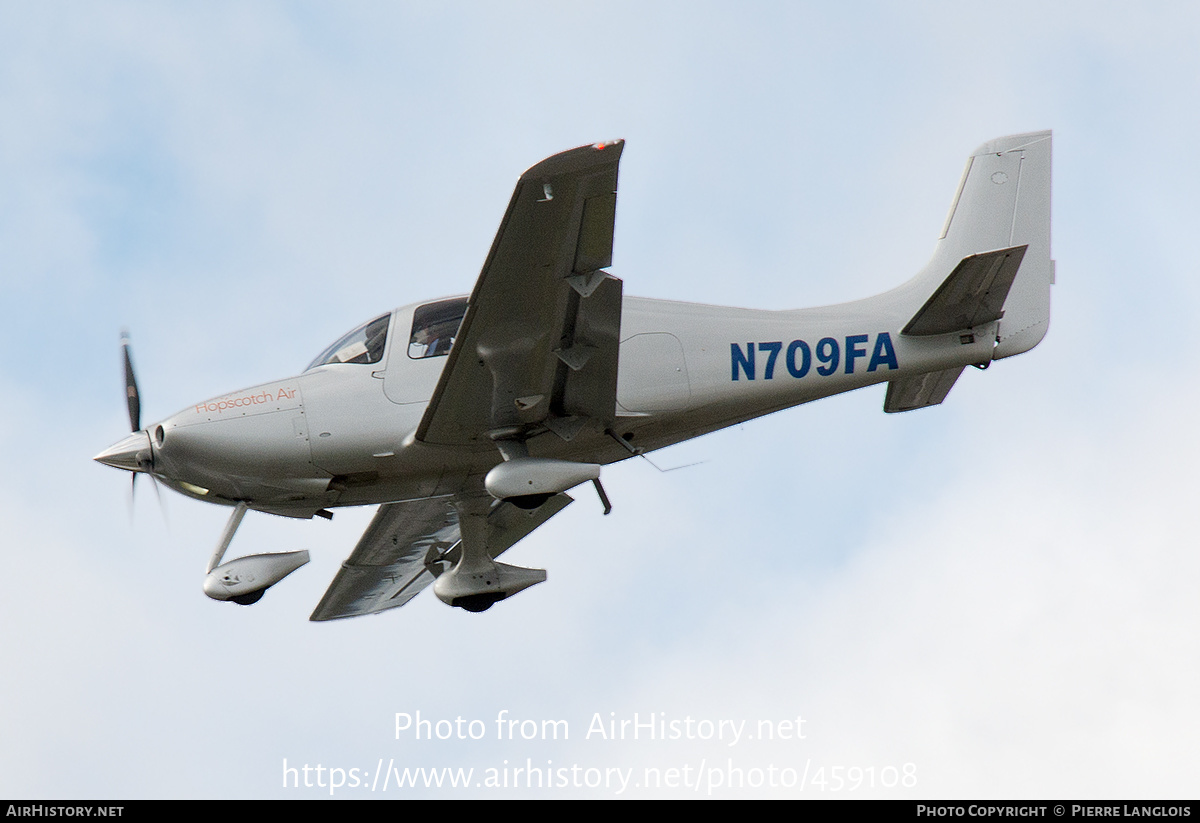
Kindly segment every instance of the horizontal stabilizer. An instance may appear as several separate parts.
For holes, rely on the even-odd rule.
[[[939,335],[972,328],[1000,319],[1004,314],[1003,307],[1028,245],[1023,245],[965,256],[942,284],[902,330],[902,334],[913,336]]]
[[[883,410],[888,413],[904,412],[942,403],[965,367],[957,367],[940,371],[927,373],[904,379],[889,382]]]

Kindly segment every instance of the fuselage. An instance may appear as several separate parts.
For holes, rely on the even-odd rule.
[[[430,584],[441,601],[476,612],[546,579],[546,572],[498,563],[497,557],[572,501],[567,491],[591,482],[607,514],[612,508],[600,479],[602,466],[789,407],[874,384],[888,383],[884,412],[908,411],[941,404],[965,368],[1029,351],[1048,329],[1054,266],[1050,253],[1050,133],[1038,132],[990,140],[971,154],[931,260],[911,281],[875,297],[835,306],[787,311],[764,311],[624,297],[624,284],[610,274],[621,141],[584,146],[549,157],[522,174],[471,295],[411,305],[374,317],[331,343],[302,373],[199,402],[145,428],[127,339],[122,343],[130,434],[94,458],[107,465],[151,476],[188,496],[234,507],[208,568],[203,589],[209,597],[247,605],[309,560],[306,551],[258,554],[221,562],[247,509],[296,517],[329,516],[333,507],[382,504],[312,615],[318,621],[395,609]]]
[[[391,312],[373,362],[325,362],[291,378],[269,382],[197,403],[146,429],[152,444],[154,475],[184,494],[217,503],[246,502],[253,508],[301,518],[331,507],[372,504],[454,493],[502,460],[496,448],[452,449],[419,442],[414,435],[445,365],[447,345],[436,355],[415,331],[423,308],[452,301],[405,306]],[[903,336],[900,331],[915,305],[902,288],[874,298],[836,306],[788,311],[764,311],[635,298],[623,300],[615,426],[610,431],[586,431],[568,441],[548,430],[528,439],[530,455],[606,464],[631,456],[616,438],[647,452],[758,416],[856,388],[921,373],[990,360],[995,334],[982,328],[972,341]],[[383,331],[383,316],[372,322]]]

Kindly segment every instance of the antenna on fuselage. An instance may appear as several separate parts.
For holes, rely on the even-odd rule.
[[[661,473],[665,473],[674,471],[699,465],[708,461],[699,461],[670,468],[665,469],[660,467],[647,457],[643,448],[636,447],[610,429],[608,429],[604,432],[623,447],[631,456],[640,457]]]

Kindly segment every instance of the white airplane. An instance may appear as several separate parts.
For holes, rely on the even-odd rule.
[[[94,458],[99,462],[151,477],[186,496],[234,508],[208,568],[203,590],[212,598],[248,604],[308,560],[307,551],[256,555],[220,562],[247,509],[298,518],[329,517],[336,506],[380,505],[377,513],[310,618],[321,621],[378,612],[405,604],[431,583],[439,600],[476,612],[546,579],[546,572],[499,563],[495,558],[573,501],[567,490],[591,481],[607,513],[611,507],[599,480],[601,467],[804,402],[885,382],[884,412],[908,411],[941,403],[966,366],[980,367],[1033,348],[1047,332],[1054,267],[1050,245],[1051,132],[1000,137],[981,146],[971,155],[930,262],[909,282],[876,297],[828,307],[781,312],[623,297],[622,281],[610,275],[621,141],[581,147],[544,159],[521,177],[471,296],[410,305],[373,318],[330,345],[300,374],[198,403],[143,429],[137,388],[125,340],[126,383],[132,434]]]

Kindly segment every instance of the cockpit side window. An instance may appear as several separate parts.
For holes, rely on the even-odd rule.
[[[464,297],[441,301],[420,306],[414,312],[413,324],[408,353],[410,358],[419,359],[448,355],[467,308],[468,299]]]
[[[387,313],[369,321],[345,335],[325,350],[308,366],[306,370],[329,364],[346,363],[377,363],[383,358],[391,313]]]

